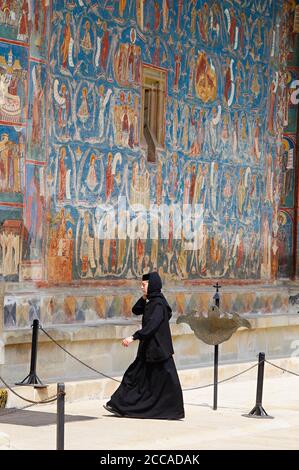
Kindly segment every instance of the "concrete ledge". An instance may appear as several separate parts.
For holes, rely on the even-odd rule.
[[[136,320],[129,320],[119,319],[95,323],[76,325],[65,324],[46,327],[46,331],[62,346],[72,354],[93,368],[111,376],[121,376],[128,366],[135,358],[138,342],[133,343],[129,348],[124,348],[121,344],[121,339],[130,335],[139,328],[140,322]],[[299,314],[279,315],[269,314],[261,316],[252,314],[247,316],[252,326],[250,330],[241,328],[227,341],[220,345],[220,362],[233,364],[254,361],[260,351],[265,352],[267,358],[292,357],[299,348],[298,342],[299,334]],[[37,374],[43,382],[74,381],[96,379],[98,375],[76,361],[54,343],[40,330],[39,337],[37,360]],[[11,384],[22,381],[29,371],[31,347],[31,328],[6,330],[2,333],[5,345],[5,364],[0,366],[0,375]],[[177,324],[173,321],[171,327],[174,345],[176,363],[180,370],[207,367],[213,365],[213,354],[214,348],[197,339],[188,324]]]
[[[127,320],[120,319],[110,320],[106,320],[88,324],[87,323],[79,325],[73,324],[61,324],[53,326],[48,326],[44,328],[55,340],[71,342],[73,341],[100,340],[113,340],[123,338],[131,334],[133,330],[140,328],[140,321],[131,319]],[[252,329],[280,327],[285,326],[299,326],[299,314],[288,314],[290,315],[280,314],[256,315],[252,314],[242,316],[251,322]],[[4,345],[25,344],[31,343],[32,333],[31,328],[19,328],[3,331]],[[171,323],[171,328],[172,336],[193,335],[193,332],[187,324],[176,324],[174,319]],[[38,341],[41,343],[52,341],[40,330]],[[247,330],[244,328],[240,328],[238,331]]]
[[[66,402],[72,402],[87,399],[104,399],[110,397],[120,383],[104,378],[102,379],[86,380],[65,382],[66,394]],[[183,389],[201,386],[213,383],[213,367],[201,367],[190,369],[182,369],[178,371],[181,383]],[[13,389],[26,398],[36,401],[45,400],[56,395],[57,387],[57,383],[50,383],[47,388],[41,389],[27,386],[13,387]],[[257,364],[257,360],[253,362],[228,364],[220,364],[218,377],[220,381],[243,371],[252,366]],[[289,358],[271,359],[274,364],[294,372],[299,373],[299,358],[293,357]],[[9,391],[6,408],[9,408],[25,406],[25,402]],[[276,377],[283,376],[284,372],[266,363],[265,368],[265,379],[272,377]],[[257,366],[249,371],[231,380],[242,381],[251,379],[256,380],[257,374]],[[219,384],[219,394],[221,394],[221,384]],[[119,381],[122,377],[113,377]],[[213,387],[210,387],[212,398]],[[252,392],[255,397],[255,388]]]

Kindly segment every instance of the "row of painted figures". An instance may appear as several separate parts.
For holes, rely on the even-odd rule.
[[[142,62],[151,63],[155,66],[163,67],[169,70],[169,89],[176,93],[184,91],[190,96],[199,97],[203,102],[214,101],[218,86],[222,83],[224,76],[223,96],[229,106],[233,100],[239,102],[242,90],[244,93],[253,92],[256,98],[262,96],[263,88],[262,77],[264,73],[260,60],[260,56],[253,53],[242,61],[236,58],[230,53],[209,54],[203,49],[198,49],[194,46],[190,46],[190,50],[186,51],[185,44],[178,42],[175,47],[171,47],[158,37],[151,39],[148,44],[141,46],[135,45],[136,31],[131,29],[130,34],[131,42],[121,42],[118,36],[114,37],[108,54],[109,43],[105,44],[98,38],[97,50],[90,46],[93,55],[88,60],[78,58],[77,64],[73,58],[74,40],[68,36],[68,45],[62,43],[60,60],[54,54],[51,63],[53,74],[60,73],[65,76],[70,76],[78,74],[78,78],[104,77],[110,82],[116,81],[120,86],[138,86],[141,82],[142,72],[141,68]],[[268,55],[274,58],[276,49],[272,49]],[[60,68],[55,68],[59,60],[63,63]],[[236,98],[233,92],[233,83],[236,87]]]
[[[150,204],[155,202],[158,206],[169,201],[185,204],[203,204],[207,212],[212,214],[216,220],[221,214],[221,210],[231,213],[235,200],[237,209],[235,216],[242,218],[245,214],[249,215],[256,210],[265,186],[266,188],[263,199],[264,203],[273,203],[273,176],[274,172],[272,156],[269,151],[266,155],[264,166],[264,176],[259,172],[254,171],[248,166],[239,168],[233,175],[229,166],[223,166],[216,162],[195,164],[190,163],[181,164],[177,153],[173,153],[172,159],[166,162],[158,160],[156,172],[150,173],[143,157],[139,162],[135,161],[130,168],[128,163],[122,164],[122,153],[108,153],[107,164],[103,163],[103,155],[98,156],[96,152],[86,153],[81,160],[77,170],[76,160],[72,151],[64,146],[60,148],[59,157],[54,160],[56,164],[48,178],[48,182],[51,186],[48,191],[55,196],[56,203],[65,205],[71,203],[79,205],[83,201],[89,202],[93,206],[96,201],[115,204],[120,196],[126,197],[130,204],[141,203],[148,209]],[[166,173],[168,177],[168,183],[164,184]]]
[[[97,88],[79,85],[74,95],[73,102],[65,82],[60,85],[57,78],[54,82],[54,96],[51,121],[54,135],[58,141],[65,142],[73,140],[84,141],[90,143],[104,143],[137,150],[140,144],[140,100],[138,95],[117,90],[113,92],[111,88],[105,89],[103,83]],[[198,108],[193,105],[169,98],[165,119],[167,147],[178,148],[191,157],[197,157],[203,154],[208,155],[223,152],[222,158],[240,159],[240,154],[254,163],[259,163],[261,151],[264,124],[260,118],[260,113],[241,110],[229,113],[219,104],[208,109]],[[274,135],[277,126],[275,111],[277,103],[277,87],[269,96],[268,115],[264,126],[270,135]],[[39,117],[35,117],[34,122],[40,121]]]
[[[171,9],[171,16],[167,7],[168,0],[163,1],[163,23],[161,19],[160,8],[158,1],[151,2],[143,0],[137,3],[137,23],[142,32],[150,32],[152,37],[159,37],[159,43],[154,42],[156,48],[151,57],[152,61],[157,61],[159,47],[163,45],[161,52],[161,58],[167,54],[168,48],[173,46],[174,42],[188,40],[202,45],[225,46],[233,53],[238,53],[241,57],[245,57],[250,53],[253,58],[260,59],[265,52],[269,54],[275,38],[271,23],[268,23],[265,16],[256,16],[256,13],[249,10],[240,12],[232,6],[228,7],[217,1],[209,6],[206,1],[201,9],[197,5],[197,0],[189,2],[178,1],[178,14],[176,20]],[[57,14],[54,18],[54,36],[59,38],[60,49],[59,53],[62,69],[70,68],[74,70],[83,55],[92,63],[94,68],[99,68],[101,72],[110,73],[107,68],[111,65],[116,51],[116,43],[122,39],[122,23],[118,22],[114,24],[110,17],[109,22],[105,21],[93,10],[91,15],[87,16],[77,15],[66,11],[65,18],[65,25],[61,26],[61,14]],[[133,29],[130,35],[131,45],[123,43],[119,49],[119,54],[132,55],[132,58],[128,60],[129,66],[138,61],[140,54],[140,46],[134,46],[137,36],[149,44],[149,38],[145,38]],[[171,30],[172,37],[167,38],[164,33],[170,33],[169,22],[175,23]],[[148,11],[148,19],[143,15],[144,2]],[[188,9],[183,16],[181,15],[183,7]],[[130,18],[134,20],[134,16],[131,11]],[[174,47],[178,52],[180,47]],[[119,62],[124,63],[123,58]],[[130,81],[134,81],[132,75]]]
[[[107,237],[101,240],[98,228],[109,225],[109,212],[103,216],[97,213],[95,217],[87,211],[81,213],[76,227],[71,228],[72,217],[63,208],[56,219],[56,224],[52,226],[50,234],[48,255],[53,263],[49,280],[56,281],[63,280],[61,269],[62,262],[69,266],[74,266],[78,277],[85,278],[101,277],[109,274],[119,277],[125,274],[127,278],[138,276],[143,272],[159,269],[169,276],[187,278],[192,275],[209,276],[225,276],[258,277],[261,262],[270,273],[271,265],[271,240],[269,223],[266,217],[263,221],[262,235],[252,227],[232,226],[225,227],[203,225],[202,230],[196,234],[191,243],[186,238],[183,231],[179,234],[174,231],[173,219],[170,218],[168,238],[164,240],[152,239],[147,239],[148,225],[144,218],[136,217],[130,226],[133,237],[121,238]],[[73,232],[77,234],[74,240]]]
[[[45,40],[47,32],[47,23],[49,11],[49,0],[0,0],[0,26],[1,36],[9,35],[11,39],[27,42],[29,38],[29,31],[31,31],[31,36],[34,37],[36,46],[40,46]],[[31,14],[29,14],[31,9]]]
[[[278,257],[283,258],[288,250],[285,238],[280,231],[274,245],[268,218],[263,216],[262,225],[255,228],[251,225],[246,227],[230,223],[226,226],[217,224],[203,224],[190,241],[182,228],[176,226],[173,211],[169,213],[169,227],[167,237],[148,239],[149,223],[141,216],[133,217],[129,228],[124,226],[129,222],[123,217],[124,225],[112,225],[110,212],[104,214],[82,210],[76,223],[68,210],[62,209],[51,222],[47,254],[48,279],[52,282],[67,282],[77,278],[100,278],[108,275],[131,278],[153,269],[170,278],[180,278],[185,279],[193,276],[208,277],[258,277],[261,269],[263,276],[269,277],[274,269],[273,264]],[[0,235],[0,277],[17,276],[21,257],[19,236],[3,231]],[[103,230],[107,233],[109,227],[114,227],[110,236],[103,237]],[[127,228],[130,237],[122,236]]]

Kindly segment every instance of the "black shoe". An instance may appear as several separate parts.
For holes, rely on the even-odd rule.
[[[122,417],[123,415],[109,405],[105,404],[107,405],[103,405],[104,409],[105,409],[109,412],[115,415],[115,416]]]

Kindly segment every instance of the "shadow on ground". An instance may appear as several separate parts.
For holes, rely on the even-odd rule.
[[[26,410],[10,409],[9,412],[6,408],[0,411],[0,423],[5,424],[36,427],[56,424],[57,415],[56,413]],[[90,420],[99,419],[91,416],[71,415],[65,415],[65,422],[85,421]]]

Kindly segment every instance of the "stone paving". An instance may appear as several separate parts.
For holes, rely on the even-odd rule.
[[[254,408],[256,392],[256,380],[252,378],[240,381],[235,380],[219,385],[219,406],[217,411],[212,410],[213,388],[209,388],[184,392],[186,418],[181,421],[143,420],[113,417],[102,406],[106,400],[91,399],[66,403],[65,449],[98,450],[117,449],[121,450],[128,449],[198,450],[213,449],[299,449],[299,378],[285,373],[273,377],[266,379],[264,386],[263,406],[274,419],[252,419],[241,416]],[[56,441],[56,404],[34,406],[34,407],[4,416],[0,416],[0,449],[55,449]]]

